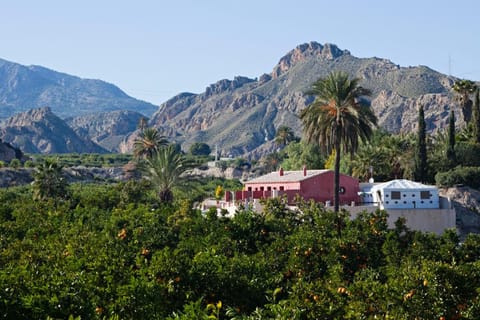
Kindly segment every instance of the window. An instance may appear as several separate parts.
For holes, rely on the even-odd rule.
[[[267,191],[271,191],[271,186],[268,186],[267,189]]]
[[[391,199],[401,199],[401,193],[398,191],[391,191]]]
[[[252,191],[252,187],[248,187],[248,191],[251,192]]]
[[[421,199],[430,199],[431,197],[430,191],[421,191],[420,193]]]
[[[284,189],[284,186],[280,186],[279,189],[281,191],[285,190]]]
[[[260,187],[260,191],[264,191],[264,187],[262,187],[264,186]]]

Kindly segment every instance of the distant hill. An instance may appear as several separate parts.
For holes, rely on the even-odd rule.
[[[297,115],[301,109],[313,101],[313,97],[304,94],[314,81],[335,70],[342,70],[361,79],[361,85],[373,91],[372,106],[379,119],[380,126],[393,133],[415,131],[419,106],[424,105],[428,131],[434,131],[445,126],[449,109],[453,104],[451,87],[456,79],[435,71],[425,66],[413,67],[401,67],[388,60],[377,58],[358,58],[332,44],[321,45],[315,42],[300,45],[282,57],[278,63],[269,74],[264,74],[256,79],[237,77],[232,80],[221,80],[207,87],[205,92],[199,94],[182,93],[165,102],[152,117],[150,124],[174,139],[184,143],[184,148],[197,141],[202,141],[212,146],[217,144],[224,154],[241,155],[248,154],[256,157],[274,147],[272,141],[279,126],[284,125],[292,127],[297,135],[301,136],[301,125]]]
[[[49,107],[58,116],[63,118],[99,112],[118,110],[130,110],[149,116],[159,108],[155,105],[132,98],[117,87],[104,81],[85,79],[54,71],[40,66],[26,66],[0,59],[0,106],[0,119],[8,118],[17,113],[26,111],[33,108]]]
[[[90,140],[78,136],[65,122],[54,114],[49,107],[34,109],[21,113],[19,113],[3,122],[0,128],[0,139],[9,143],[26,153],[42,153],[46,154],[59,153],[104,153],[107,151]]]

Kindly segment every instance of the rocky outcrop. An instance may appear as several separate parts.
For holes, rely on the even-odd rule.
[[[452,97],[450,93],[430,94],[426,94],[413,98],[407,98],[402,96],[395,92],[389,91],[381,91],[378,96],[373,99],[371,104],[377,115],[379,126],[386,128],[389,132],[396,133],[401,133],[416,132],[418,124],[418,111],[421,105],[424,107],[426,125],[427,131],[433,133],[447,126],[449,113],[452,106]],[[456,125],[463,126],[464,122],[457,118]]]
[[[441,189],[440,191],[440,195],[450,199],[455,207],[457,223],[457,229],[461,237],[464,238],[469,233],[480,233],[480,191],[466,187],[451,187],[453,188]]]
[[[6,163],[8,163],[14,159],[18,159],[21,161],[26,161],[27,159],[21,150],[12,146],[12,145],[8,143],[2,142],[1,138],[0,140],[0,161],[2,161]]]
[[[45,108],[33,109],[27,112],[20,113],[6,120],[0,127],[0,138],[27,153],[41,153],[45,154],[60,153],[106,153],[104,149],[87,139],[79,137],[67,124],[53,113],[50,108],[46,107]]]
[[[290,69],[291,67],[299,62],[304,61],[311,58],[317,58],[321,60],[333,60],[345,54],[350,54],[350,52],[346,50],[340,50],[337,46],[332,44],[328,44],[322,45],[316,42],[312,42],[304,44],[298,46],[294,49],[281,58],[279,62],[275,67],[271,74],[273,78],[276,78]]]
[[[219,94],[223,93],[227,91],[232,91],[239,88],[248,83],[254,82],[255,80],[244,77],[238,76],[233,79],[233,81],[226,79],[221,80],[216,83],[211,85],[206,88],[205,92],[205,96],[210,96],[214,94]]]

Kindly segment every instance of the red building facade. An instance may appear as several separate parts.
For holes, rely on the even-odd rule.
[[[259,199],[280,196],[286,196],[289,204],[293,204],[296,196],[299,196],[306,200],[313,200],[317,202],[329,203],[333,204],[334,198],[334,172],[330,170],[309,170],[305,169],[298,171],[285,171],[282,169],[246,182],[244,190],[233,193],[226,193],[226,201],[239,200]],[[359,202],[359,183],[357,179],[346,175],[340,174],[340,205],[347,204],[354,202]]]

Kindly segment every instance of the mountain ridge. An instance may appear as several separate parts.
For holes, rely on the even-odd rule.
[[[64,118],[91,113],[118,110],[129,110],[139,112],[147,116],[156,111],[158,107],[150,103],[135,99],[129,96],[118,87],[102,80],[92,79],[85,79],[56,71],[37,65],[26,66],[5,60],[0,58],[0,81],[6,85],[0,87],[0,119],[4,119],[12,116],[17,113],[47,106],[51,108],[59,117]]]
[[[290,126],[299,137],[302,133],[298,113],[313,101],[314,97],[305,94],[315,80],[337,70],[345,71],[351,76],[361,79],[360,84],[372,90],[371,104],[382,128],[393,133],[410,132],[416,130],[419,105],[424,106],[428,132],[434,132],[446,127],[450,108],[456,107],[452,86],[456,78],[444,75],[426,66],[402,67],[387,59],[375,57],[359,58],[333,44],[323,44],[313,41],[299,45],[282,56],[269,72],[254,79],[238,75],[232,79],[222,79],[207,86],[204,92],[198,93],[182,92],[161,104],[150,117],[149,125],[156,128],[171,140],[180,143],[185,151],[193,142],[204,142],[212,146],[218,146],[223,156],[242,156],[256,158],[275,150],[274,137],[279,126],[284,125]],[[131,152],[134,140],[138,133],[136,129],[140,113],[133,111],[122,113],[100,103],[93,112],[63,117],[81,138],[92,140],[112,152]],[[4,64],[20,73],[20,80],[11,80],[9,86],[33,84],[29,96],[36,96],[39,90],[43,96],[62,96],[62,84],[82,92],[87,85],[78,78],[37,66],[21,68],[0,60],[0,80],[5,71]],[[125,94],[112,84],[111,91],[102,92],[94,101],[104,101],[109,94],[116,96]],[[95,87],[82,96],[95,96],[100,87]],[[0,114],[6,94],[0,87]],[[463,126],[462,117],[457,117],[457,126]],[[19,91],[8,92],[14,98]],[[45,85],[50,90],[45,90],[41,85]],[[50,110],[57,115],[55,108]],[[68,111],[71,106],[63,108]]]

